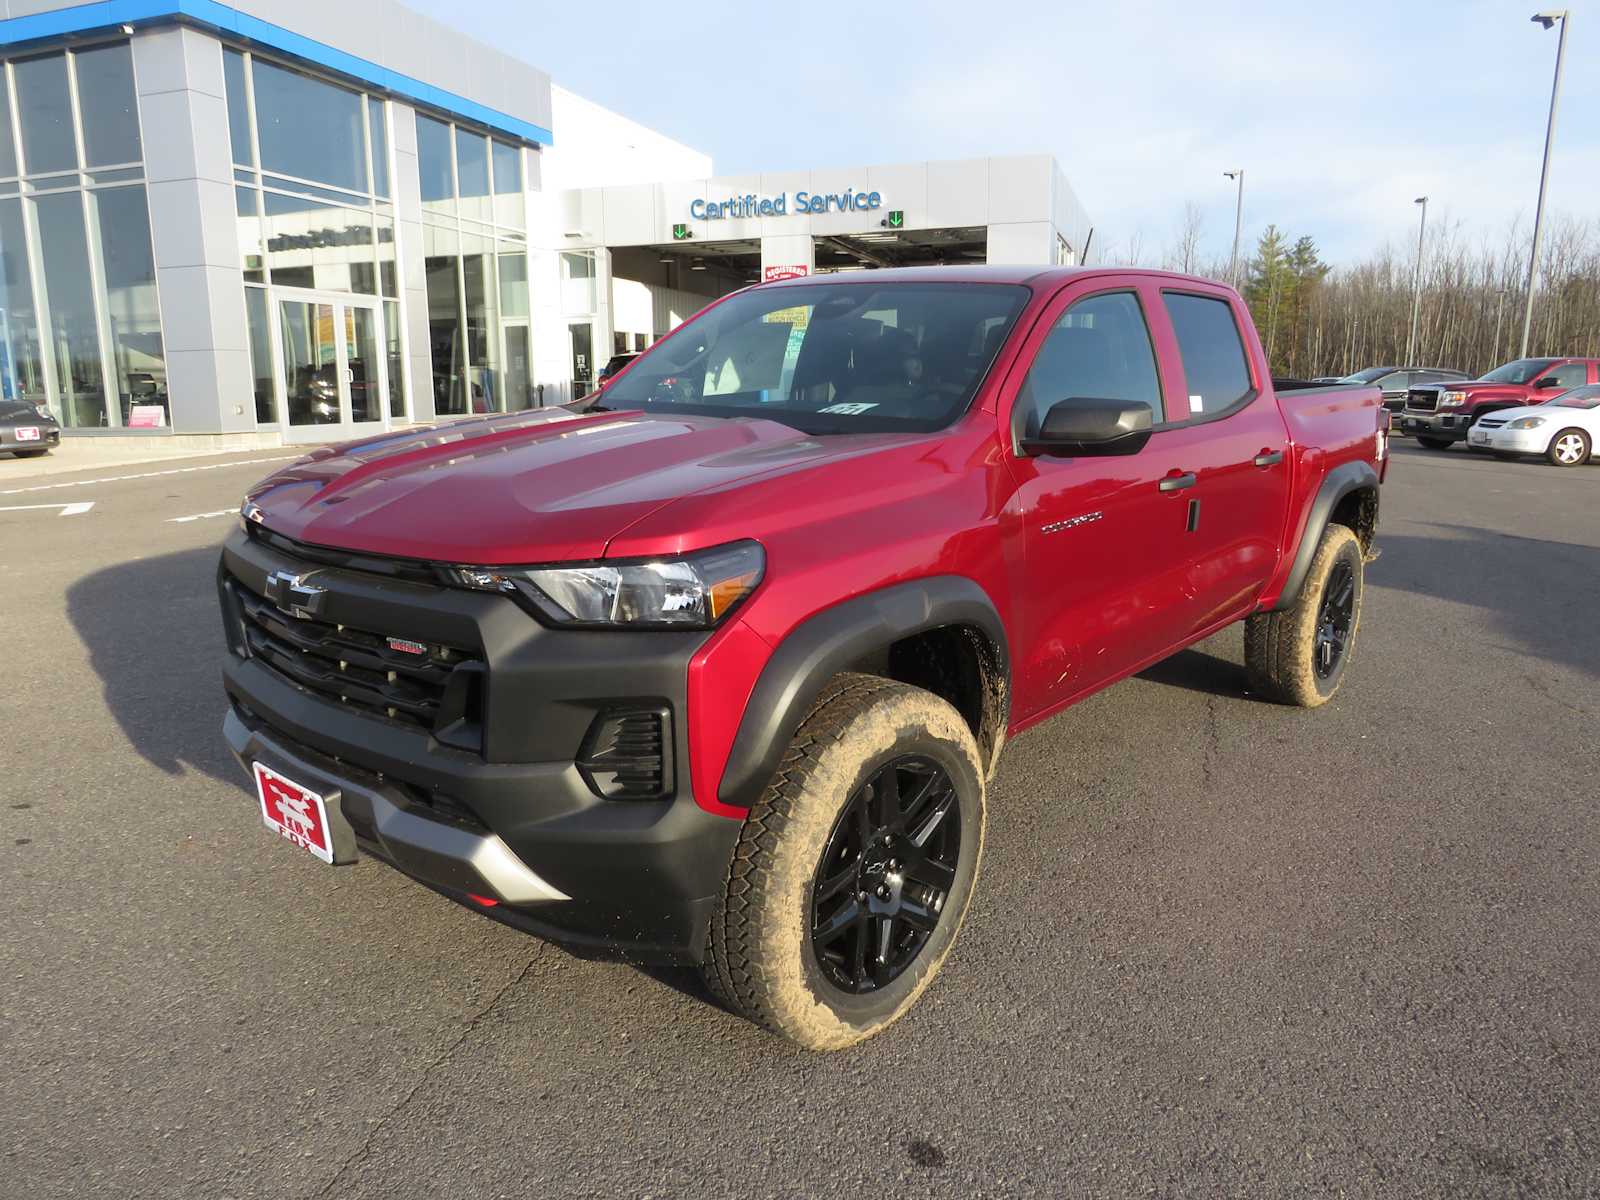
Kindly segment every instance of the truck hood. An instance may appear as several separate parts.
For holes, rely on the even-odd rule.
[[[615,536],[668,503],[708,488],[722,489],[772,473],[837,459],[905,440],[896,434],[814,437],[773,421],[616,412],[580,414],[557,408],[436,426],[321,449],[259,483],[245,499],[251,519],[282,535],[310,544],[385,556],[487,565],[599,559]]]

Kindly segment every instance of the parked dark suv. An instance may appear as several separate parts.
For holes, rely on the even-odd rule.
[[[1466,379],[1468,373],[1454,369],[1402,367],[1385,366],[1368,368],[1345,377],[1338,382],[1374,384],[1382,390],[1384,407],[1393,412],[1399,412],[1404,408],[1406,396],[1410,387]]]

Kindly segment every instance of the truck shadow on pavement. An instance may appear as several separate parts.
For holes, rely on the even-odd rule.
[[[1401,591],[1484,610],[1493,633],[1500,636],[1506,649],[1600,677],[1600,641],[1588,635],[1592,622],[1592,598],[1600,584],[1600,547],[1528,537],[1457,524],[1425,523],[1447,536],[1431,537],[1379,533],[1382,557],[1368,569],[1367,586]]]
[[[214,582],[219,549],[212,546],[180,553],[125,562],[83,578],[68,588],[67,615],[89,655],[89,663],[102,682],[105,706],[139,756],[170,775],[192,770],[239,787],[245,780],[222,739],[221,726],[224,704],[219,668],[225,651]]]

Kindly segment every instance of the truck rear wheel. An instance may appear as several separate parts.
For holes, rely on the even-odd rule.
[[[704,971],[709,986],[726,1004],[748,1018],[813,1050],[843,1048],[878,1033],[907,1011],[939,971],[959,932],[976,878],[984,839],[984,782],[977,745],[967,724],[950,704],[926,691],[873,676],[848,674],[831,681],[803,722],[766,791],[751,809],[734,854],[724,898],[711,923]]]
[[[1304,707],[1317,707],[1333,697],[1352,656],[1361,609],[1364,565],[1362,547],[1352,529],[1334,523],[1326,528],[1296,602],[1286,610],[1253,615],[1245,621],[1245,662],[1252,689],[1269,699]]]
[[[1423,447],[1434,450],[1446,450],[1454,443],[1449,439],[1445,439],[1418,435],[1416,440]]]

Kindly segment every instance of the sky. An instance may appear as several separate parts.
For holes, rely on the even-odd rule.
[[[1000,0],[922,3],[642,3],[527,0],[409,0],[415,7],[547,70],[562,86],[711,155],[717,174],[1020,153],[1053,153],[1093,220],[1102,249],[1155,261],[1178,238],[1187,202],[1202,214],[1202,258],[1227,257],[1233,233],[1234,186],[1221,172],[1245,168],[1244,239],[1248,245],[1270,221],[1292,236],[1311,235],[1330,263],[1354,261],[1383,246],[1410,247],[1417,232],[1416,196],[1429,195],[1428,227],[1498,242],[1512,221],[1532,225],[1558,35],[1529,21],[1537,6],[1525,0],[1336,0],[1247,4],[1223,0]],[[1573,7],[1546,213],[1600,221],[1600,4]]]

